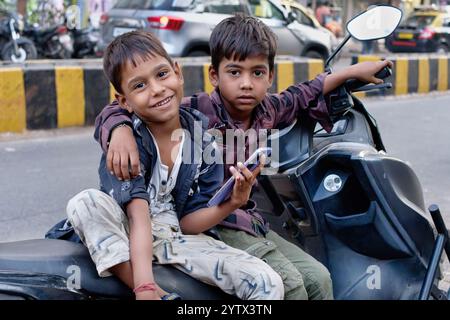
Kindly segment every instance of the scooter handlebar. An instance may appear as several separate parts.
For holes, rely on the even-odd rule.
[[[355,79],[350,80],[346,81],[345,86],[347,90],[351,92],[355,91],[360,88],[367,85],[368,83]],[[391,76],[392,72],[391,68],[387,67],[385,67],[377,73],[376,72],[375,77],[383,80]]]

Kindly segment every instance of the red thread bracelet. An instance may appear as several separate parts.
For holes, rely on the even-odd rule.
[[[137,287],[132,291],[135,293],[137,293],[145,291],[155,291],[157,290],[156,285],[154,282],[149,282],[151,283],[145,283]]]

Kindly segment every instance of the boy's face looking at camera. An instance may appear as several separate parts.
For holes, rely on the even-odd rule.
[[[210,80],[214,87],[218,87],[223,99],[225,106],[230,113],[239,112],[243,116],[249,116],[253,110],[264,98],[268,90],[272,86],[273,78],[273,70],[270,69],[267,56],[262,55],[251,56],[242,61],[232,58],[231,59],[223,58],[219,64],[218,71],[211,67],[210,72]]]
[[[178,63],[173,65],[163,57],[159,56],[145,58],[136,58],[138,66],[134,66],[131,62],[126,63],[122,71],[122,75],[121,86],[124,94],[118,94],[118,102],[129,111],[135,113],[142,119],[147,122],[159,123],[166,122],[178,116],[179,107],[183,94],[183,81]]]
[[[143,121],[153,123],[164,123],[178,117],[179,106],[183,96],[183,79],[179,64],[173,62],[167,54],[158,39],[148,33],[137,31],[116,38],[109,47],[105,55],[104,66],[105,72],[117,91],[116,97],[122,107],[139,116]]]
[[[210,47],[212,63],[209,72],[210,80],[213,86],[219,89],[225,107],[232,117],[239,121],[249,119],[253,110],[264,98],[267,92],[272,85],[274,72],[274,60],[277,47],[276,38],[271,29],[256,18],[238,14],[220,22],[213,30],[210,40]]]

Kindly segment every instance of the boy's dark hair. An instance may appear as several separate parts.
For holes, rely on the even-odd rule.
[[[209,41],[212,63],[212,67],[218,71],[219,65],[223,58],[230,59],[232,58],[237,60],[242,61],[252,56],[265,55],[268,59],[270,71],[274,69],[274,63],[277,47],[277,40],[275,35],[269,27],[256,18],[238,12],[234,16],[221,21],[213,30]]]
[[[138,57],[144,60],[144,61],[151,57],[160,56],[168,60],[173,67],[173,62],[158,38],[149,32],[139,30],[123,34],[114,39],[108,46],[104,54],[103,61],[103,69],[106,76],[117,92],[123,94],[121,83],[122,78],[121,74],[122,70],[126,63],[131,62],[135,67],[137,66],[136,59]]]

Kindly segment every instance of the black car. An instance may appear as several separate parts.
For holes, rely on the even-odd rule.
[[[405,22],[400,25],[392,35],[387,38],[385,44],[387,49],[392,52],[410,52],[429,53],[434,52],[441,53],[445,53],[449,52],[450,44],[450,14],[445,11],[433,10],[428,10],[422,11],[420,10],[413,13]]]

